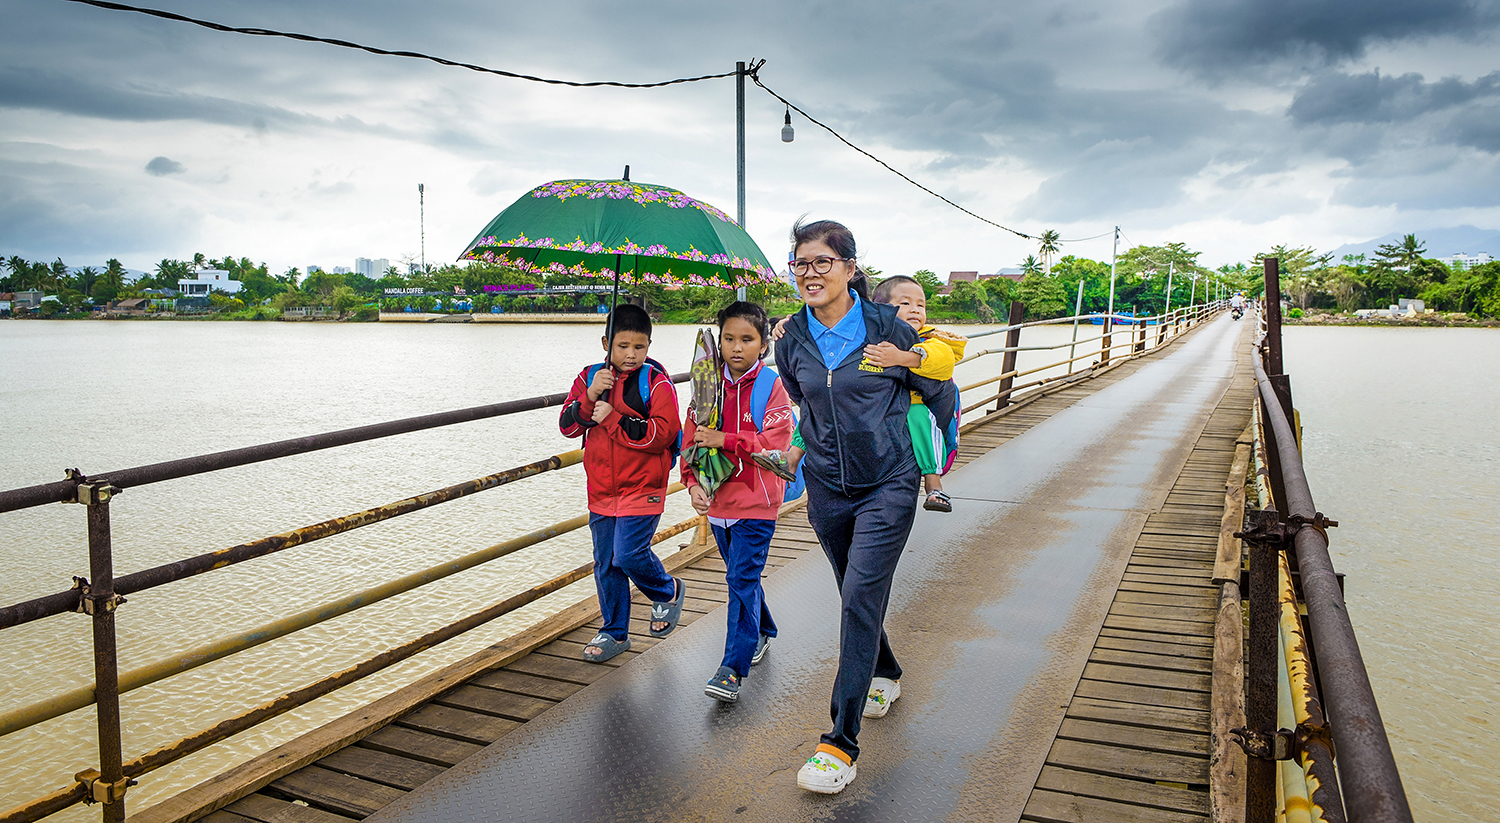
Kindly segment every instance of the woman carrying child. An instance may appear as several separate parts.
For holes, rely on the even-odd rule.
[[[953,414],[954,397],[949,384],[917,376],[903,366],[875,366],[865,354],[868,347],[888,342],[905,352],[919,342],[914,328],[898,319],[896,307],[870,302],[865,275],[857,269],[855,239],[845,226],[829,221],[794,226],[792,270],[805,306],[793,316],[776,347],[776,361],[790,398],[802,411],[799,431],[808,446],[802,466],[807,486],[809,520],[832,566],[842,601],[839,662],[830,705],[833,726],[798,773],[798,785],[812,792],[839,793],[855,777],[861,717],[882,717],[899,694],[900,669],[883,628],[894,572],[913,523],[920,475],[906,422],[912,390],[919,391],[940,419]]]
[[[723,363],[722,430],[697,427],[693,408],[688,410],[683,439],[701,447],[721,449],[736,465],[734,473],[709,497],[683,457],[680,471],[696,512],[707,515],[725,565],[729,595],[725,649],[721,666],[705,688],[705,694],[722,702],[735,702],[750,667],[760,662],[777,630],[765,602],[761,580],[784,491],[784,481],[752,462],[752,452],[788,448],[794,423],[788,394],[778,376],[761,362],[768,351],[768,320],[763,308],[740,300],[718,312],[719,350]]]

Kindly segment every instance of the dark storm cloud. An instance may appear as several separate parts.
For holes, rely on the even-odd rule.
[[[171,174],[178,174],[187,171],[183,165],[164,156],[156,156],[145,165],[145,171],[150,175],[159,177]]]
[[[1318,76],[1297,92],[1286,114],[1299,125],[1343,123],[1387,123],[1409,121],[1429,113],[1468,105],[1480,100],[1500,100],[1500,72],[1494,72],[1471,83],[1457,78],[1446,78],[1428,84],[1420,74],[1410,73],[1398,76],[1382,75],[1377,71],[1361,74],[1329,73]]]
[[[1500,21],[1495,0],[1232,0],[1185,0],[1156,14],[1151,21],[1158,43],[1158,56],[1169,64],[1208,77],[1226,77],[1249,67],[1288,62],[1295,67],[1330,65],[1363,56],[1370,44],[1439,35],[1468,35],[1494,28]]]
[[[287,126],[303,128],[318,126],[361,131],[391,133],[389,128],[369,125],[350,115],[331,120],[295,112],[284,108],[136,83],[112,83],[41,68],[20,68],[0,66],[0,107],[34,109],[102,119],[138,122],[176,121],[181,120],[251,128],[264,133],[268,121]]]

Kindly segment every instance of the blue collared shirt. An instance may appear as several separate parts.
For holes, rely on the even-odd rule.
[[[866,329],[861,300],[852,289],[849,294],[853,299],[853,305],[843,318],[830,329],[822,324],[809,308],[807,313],[809,331],[822,356],[826,368],[832,370],[854,351],[862,349],[866,341]]]

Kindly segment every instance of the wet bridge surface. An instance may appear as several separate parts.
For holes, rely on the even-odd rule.
[[[801,514],[784,516],[765,589],[781,633],[743,686],[739,704],[721,705],[704,696],[703,685],[719,663],[724,636],[723,589],[712,554],[685,572],[696,618],[667,639],[599,667],[568,659],[593,630],[579,629],[505,670],[490,673],[362,742],[209,816],[212,823],[329,823],[353,817],[384,823],[477,821],[790,820],[1206,820],[1208,686],[1214,599],[1209,582],[1230,456],[1250,412],[1247,327],[1222,317],[1162,350],[1001,417],[965,435],[968,461],[944,482],[955,503],[951,515],[920,511],[896,576],[886,626],[903,668],[902,695],[886,717],[863,723],[858,778],[839,796],[816,796],[796,788],[794,775],[826,727],[839,631],[838,599],[830,570]],[[463,710],[503,725],[486,737],[441,713]],[[419,740],[418,734],[447,741],[446,756]],[[415,765],[401,770],[383,761],[403,754]]]

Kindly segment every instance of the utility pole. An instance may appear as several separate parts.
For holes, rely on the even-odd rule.
[[[420,253],[421,269],[424,275],[426,274],[425,257],[425,185],[420,182],[418,186],[419,196],[419,215]]]
[[[1169,260],[1169,277],[1167,282],[1165,307],[1164,314],[1170,314],[1170,303],[1172,291],[1172,286],[1174,265],[1174,261]]]
[[[1104,333],[1102,341],[1101,365],[1108,365],[1112,338],[1112,331],[1114,320],[1114,305],[1116,286],[1116,275],[1119,237],[1121,231],[1117,225],[1114,230],[1114,234],[1111,269],[1110,289],[1107,308],[1107,315],[1104,321]]]
[[[745,105],[745,87],[746,65],[745,61],[738,61],[736,72],[736,112],[737,134],[736,138],[737,158],[737,218],[741,229],[745,229],[746,215]],[[742,301],[747,299],[747,288],[741,285],[737,290],[737,299]]]

